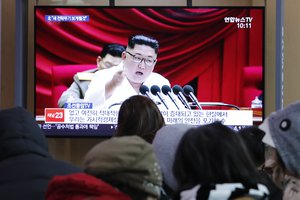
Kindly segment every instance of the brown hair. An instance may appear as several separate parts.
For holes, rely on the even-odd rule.
[[[141,95],[136,95],[129,98],[122,103],[119,113],[118,119],[118,123],[117,132],[116,136],[122,136],[137,135],[141,137],[147,141],[147,142],[152,143],[154,137],[156,133],[161,127],[165,125],[164,119],[159,109],[155,103],[149,98]]]

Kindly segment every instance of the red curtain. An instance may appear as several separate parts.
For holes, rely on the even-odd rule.
[[[51,88],[51,66],[67,64],[95,64],[103,45],[109,43],[118,43],[126,45],[129,36],[135,34],[145,34],[155,37],[161,43],[155,70],[169,79],[172,85],[178,84],[183,86],[192,82],[199,101],[220,101],[241,106],[241,91],[243,83],[241,76],[243,67],[249,65],[263,65],[263,9],[259,8],[174,8],[147,8],[143,7],[137,8],[72,7],[62,7],[58,8],[52,7],[37,7],[35,21],[36,89],[36,109],[42,109],[50,106]],[[50,22],[45,20],[45,15],[89,15],[89,22]],[[253,17],[250,27],[239,28],[237,23],[225,23],[225,17],[241,18],[246,17]]]

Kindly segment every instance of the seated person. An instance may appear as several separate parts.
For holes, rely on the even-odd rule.
[[[183,136],[177,148],[173,165],[173,172],[178,184],[178,195],[173,199],[220,199],[225,200],[242,198],[247,199],[269,199],[269,191],[251,159],[247,148],[240,137],[231,129],[220,122],[213,123],[200,126],[196,128],[189,129]]]
[[[0,154],[0,195],[1,199],[20,200],[18,199],[38,200],[45,199],[46,190],[50,179],[57,175],[63,175],[82,172],[81,169],[65,162],[53,158],[48,150],[47,138],[36,122],[32,114],[20,106],[13,108],[2,110],[0,112],[1,127],[0,132],[0,145],[1,149]]]
[[[145,85],[151,88],[151,86],[156,85],[160,87],[164,85],[171,86],[168,80],[159,74],[153,72],[157,59],[159,44],[157,40],[143,35],[134,35],[129,38],[127,49],[122,54],[122,62],[116,67],[103,70],[96,72],[89,86],[84,99],[87,102],[93,103],[93,108],[105,108],[103,109],[113,108],[113,105],[120,105],[125,100],[131,96],[139,94],[140,85]]]
[[[300,167],[299,163],[300,157],[300,128],[299,124],[300,120],[300,101],[296,101],[283,108],[271,113],[267,118],[265,118],[262,124],[258,127],[265,132],[265,137],[264,135],[263,141],[267,146],[269,152],[266,155],[266,160],[264,168],[267,172],[269,172],[273,179],[278,185],[284,189],[283,200],[300,199]]]
[[[121,106],[119,112],[118,118],[117,131],[116,136],[122,136],[137,135],[141,137],[151,144],[156,133],[159,129],[165,125],[164,119],[160,111],[155,103],[151,99],[141,95],[134,95],[124,101]]]
[[[190,129],[194,127],[194,126],[187,124],[170,124],[172,125],[167,125],[158,130],[156,134],[152,143],[155,155],[156,155],[159,164],[161,168],[163,179],[163,188],[169,198],[173,197],[175,193],[178,189],[178,184],[174,176],[172,169],[175,158],[175,154],[179,143],[184,134]]]
[[[264,136],[264,132],[261,130],[256,126],[249,126],[251,127],[246,127],[238,131],[239,134],[238,134],[243,140],[246,146],[249,151],[251,157],[255,165],[258,169],[261,169],[264,164],[265,160],[265,145],[262,140],[262,139]]]
[[[264,177],[267,182],[265,182],[266,185],[270,191],[270,199],[275,200],[281,200],[283,194],[281,189],[275,183],[265,170],[263,170],[266,161],[265,156],[266,151],[268,151],[264,142],[262,141],[265,134],[264,131],[260,130],[257,126],[250,126],[239,130],[238,134],[242,139],[246,146],[249,152],[250,156],[258,170],[259,174],[263,177]]]
[[[130,136],[114,137],[99,143],[90,149],[83,159],[83,168],[85,172],[96,177],[105,182],[117,188],[122,192],[128,195],[135,200],[141,200],[160,199],[162,190],[162,174],[154,153],[152,145],[147,142],[139,136]]]
[[[79,102],[83,101],[85,94],[91,79],[95,72],[99,70],[110,68],[119,65],[121,61],[121,55],[124,50],[125,52],[125,48],[121,45],[117,44],[109,44],[105,46],[104,46],[101,53],[97,58],[97,68],[85,71],[79,74],[83,75],[84,72],[84,76],[80,76],[77,73],[74,77],[74,81],[69,88],[65,91],[63,93],[58,101],[58,106],[60,107],[64,107],[64,105],[68,100],[70,97],[74,101]]]
[[[104,181],[86,173],[82,172],[83,173],[77,173],[66,175],[56,176],[50,180],[48,186],[46,194],[46,200],[69,200],[82,199],[89,200],[87,199],[94,200],[99,200],[103,199],[110,200],[132,200],[132,198],[115,187]]]

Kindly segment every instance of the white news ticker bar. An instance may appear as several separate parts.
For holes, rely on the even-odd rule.
[[[163,110],[161,112],[165,120],[166,124],[187,123],[187,124],[200,125],[211,123],[215,121],[221,121],[225,125],[253,125],[253,110],[181,110],[183,111],[175,110]],[[50,109],[45,109],[45,114],[44,118],[46,123],[53,123],[84,124],[117,124],[118,111],[114,110],[80,109],[54,109],[48,108]],[[53,109],[55,112],[55,114],[53,114]],[[58,117],[57,119],[54,117]]]

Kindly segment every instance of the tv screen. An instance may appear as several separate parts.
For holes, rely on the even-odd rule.
[[[110,7],[92,6],[88,7],[76,6],[63,7],[59,6],[35,6],[35,111],[36,119],[47,136],[63,137],[82,136],[89,136],[106,137],[112,135],[116,127],[118,113],[117,109],[104,108],[100,113],[99,108],[93,107],[93,102],[70,103],[62,109],[58,105],[58,100],[64,91],[68,89],[72,83],[74,74],[97,68],[96,60],[105,45],[111,43],[116,43],[127,46],[128,38],[133,35],[140,34],[150,36],[158,40],[159,48],[156,65],[154,71],[169,80],[172,95],[180,102],[180,94],[173,89],[179,89],[191,108],[187,108],[183,103],[183,109],[166,109],[162,110],[166,123],[188,123],[198,125],[220,120],[232,127],[238,129],[245,126],[261,122],[263,117],[264,71],[264,7]],[[88,114],[100,120],[88,120]]]

